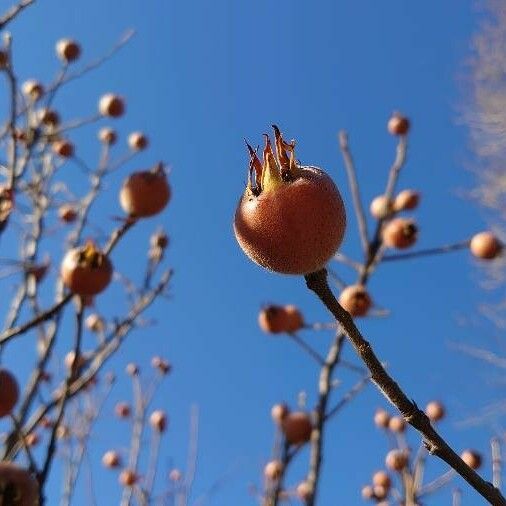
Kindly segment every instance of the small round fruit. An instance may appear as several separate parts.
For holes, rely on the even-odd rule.
[[[310,439],[313,427],[310,415],[305,412],[289,412],[283,419],[281,425],[282,430],[288,443],[294,445],[299,445],[308,442]]]
[[[155,232],[150,238],[150,247],[153,248],[158,248],[162,249],[162,250],[167,248],[169,244],[169,239],[166,233],[162,232]]]
[[[382,500],[386,498],[388,494],[388,489],[382,486],[377,485],[373,487],[374,495],[374,497],[378,500]]]
[[[181,471],[179,469],[175,468],[169,472],[169,480],[176,482],[180,481],[183,477],[183,475]]]
[[[306,481],[303,481],[297,485],[296,490],[296,494],[298,498],[302,501],[307,502],[308,500],[312,495],[312,488],[310,484]]]
[[[170,187],[162,164],[158,163],[151,171],[142,171],[132,173],[124,182],[120,192],[119,198],[122,209],[130,216],[136,218],[150,217],[159,213],[163,210],[169,201],[171,193]]]
[[[416,208],[419,204],[420,196],[419,192],[412,190],[408,189],[402,191],[395,197],[393,205],[393,209],[397,212],[408,210],[412,210]]]
[[[408,455],[403,450],[395,449],[388,452],[385,459],[385,463],[387,468],[393,471],[402,471],[406,466],[408,462]]]
[[[85,246],[72,249],[67,252],[63,260],[61,267],[61,276],[64,284],[72,292],[79,295],[95,295],[103,291],[109,284],[112,278],[113,270],[112,264],[106,255],[99,250],[93,243],[89,242]]]
[[[115,118],[119,117],[123,115],[125,110],[125,102],[123,98],[119,96],[112,93],[107,93],[100,98],[98,107],[101,115],[104,116]]]
[[[390,418],[388,426],[389,428],[392,432],[401,433],[405,431],[406,427],[406,423],[404,419],[400,416],[394,416]]]
[[[366,289],[363,285],[355,284],[357,285],[351,285],[344,288],[339,297],[339,302],[344,309],[353,316],[358,317],[366,316],[372,304],[372,301]]]
[[[277,460],[274,460],[267,463],[264,469],[264,476],[269,480],[273,481],[277,480],[281,477],[283,470],[283,465],[281,461]]]
[[[117,141],[117,134],[115,130],[109,127],[104,127],[100,129],[98,133],[98,137],[99,141],[106,145],[112,145],[116,143]]]
[[[388,132],[392,135],[406,135],[410,128],[410,123],[409,119],[403,116],[399,112],[394,112],[388,122],[387,127]]]
[[[425,409],[425,413],[429,419],[433,422],[437,422],[444,418],[445,414],[445,409],[442,403],[438,401],[432,401],[427,404]]]
[[[11,462],[0,462],[0,489],[2,492],[2,504],[16,506],[33,506],[38,504],[39,488],[36,478],[27,470]]]
[[[384,195],[379,195],[373,199],[370,205],[370,212],[373,217],[377,219],[384,219],[392,213],[393,209],[392,201]]]
[[[159,356],[154,356],[151,360],[151,366],[156,369],[163,375],[164,375],[168,374],[171,370],[171,365],[168,361],[163,358]]]
[[[0,50],[0,70],[7,68],[9,61],[8,53],[6,51],[2,50]]]
[[[302,314],[296,306],[290,305],[283,306],[269,305],[261,309],[258,318],[259,327],[266,333],[292,333],[297,331],[304,327],[304,320]]]
[[[372,481],[373,485],[377,486],[381,486],[387,489],[391,488],[391,481],[390,477],[386,471],[380,470],[376,472],[375,472],[372,478]]]
[[[390,419],[390,415],[386,410],[382,409],[377,409],[377,410],[374,416],[374,422],[377,427],[382,428],[388,428]]]
[[[367,485],[363,487],[361,491],[361,495],[363,499],[368,500],[374,498],[374,491],[372,486],[368,485]]]
[[[280,404],[275,404],[271,409],[271,415],[272,419],[277,425],[281,425],[284,419],[289,413],[289,409],[287,405],[283,403],[278,403]]]
[[[109,450],[103,455],[102,460],[103,466],[111,469],[116,468],[118,468],[121,464],[121,458],[118,452],[113,450]]]
[[[37,445],[40,441],[40,437],[38,433],[36,432],[31,432],[25,436],[25,442],[28,447],[33,447]]]
[[[125,402],[120,402],[116,404],[115,409],[115,413],[118,418],[120,418],[124,419],[129,417],[131,413],[131,410],[130,405]]]
[[[461,453],[460,457],[468,466],[474,470],[476,470],[480,468],[482,464],[482,456],[477,452],[473,450],[466,450]]]
[[[395,218],[384,226],[382,233],[383,242],[388,248],[404,249],[414,245],[417,239],[418,229],[414,221],[414,220],[403,218]]]
[[[58,212],[58,216],[63,222],[67,223],[71,223],[75,221],[77,217],[78,213],[78,211],[76,207],[72,205],[68,204],[64,204],[59,207]]]
[[[78,59],[81,53],[81,49],[79,44],[74,40],[66,38],[59,40],[56,44],[56,53],[59,59],[66,63],[72,62]]]
[[[125,371],[126,373],[131,376],[137,376],[140,372],[140,370],[137,364],[133,363],[128,363],[125,369]]]
[[[160,410],[156,410],[151,414],[150,419],[150,424],[153,429],[161,433],[165,431],[167,427],[167,416],[164,411]]]
[[[302,166],[297,164],[294,151],[294,144],[289,144],[284,141],[276,126],[276,158],[272,150],[270,141],[266,135],[263,165],[254,151],[250,146],[250,174],[256,173],[254,185],[251,179],[237,206],[234,221],[235,236],[243,252],[254,262],[271,271],[286,274],[308,274],[322,269],[335,253],[343,240],[346,224],[346,213],[340,193],[333,181],[323,170],[310,166]]]
[[[118,479],[120,484],[124,486],[125,487],[133,487],[137,481],[139,479],[138,478],[135,472],[131,470],[127,469],[124,469],[120,474]]]
[[[63,158],[71,158],[74,154],[74,145],[70,141],[63,139],[56,141],[52,143],[53,152]]]
[[[103,332],[105,328],[105,323],[103,319],[99,314],[95,313],[92,313],[86,318],[85,322],[85,326],[91,331],[96,333]]]
[[[38,118],[41,124],[50,127],[57,127],[60,123],[60,117],[58,113],[50,108],[45,108],[38,111]]]
[[[498,238],[492,232],[486,231],[477,234],[473,236],[470,242],[470,252],[476,257],[480,259],[488,260],[496,258],[500,253],[502,249],[502,245]]]
[[[26,80],[22,85],[22,91],[25,96],[35,102],[41,98],[45,91],[43,85],[38,81],[34,79]]]
[[[19,387],[16,379],[7,369],[0,369],[0,418],[5,416],[11,413],[19,398]]]
[[[146,149],[149,143],[147,136],[144,133],[136,131],[131,133],[128,137],[128,145],[132,151],[140,151]]]

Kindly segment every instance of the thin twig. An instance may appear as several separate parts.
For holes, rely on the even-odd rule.
[[[371,378],[369,374],[355,384],[342,398],[331,410],[329,410],[325,416],[325,421],[331,418],[341,410],[345,406],[357,395],[362,391],[365,386],[370,383]]]
[[[19,14],[26,8],[35,2],[35,0],[22,0],[16,5],[10,8],[0,19],[0,30],[6,27],[6,25],[15,19],[18,14]]]
[[[492,464],[493,484],[497,489],[501,490],[501,467],[502,463],[501,454],[501,444],[499,438],[494,437],[491,440]]]
[[[301,338],[295,333],[290,332],[285,334],[302,349],[310,355],[318,364],[323,365],[325,362],[324,358],[316,351]]]
[[[439,247],[416,251],[397,254],[391,255],[384,255],[381,261],[390,261],[405,260],[425,256],[429,256],[447,253],[450,252],[457,251],[468,248],[470,241],[468,240],[463,242],[446,245]]]

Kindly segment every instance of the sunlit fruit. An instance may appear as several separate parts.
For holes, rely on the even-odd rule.
[[[470,242],[470,252],[476,257],[480,259],[488,260],[496,258],[500,253],[502,249],[502,245],[496,235],[488,231],[484,231],[473,236]]]
[[[438,401],[432,401],[427,404],[425,411],[428,418],[433,422],[439,421],[444,418],[445,414],[445,409],[442,403]]]
[[[269,270],[286,274],[306,274],[320,270],[335,254],[343,239],[346,225],[346,213],[340,193],[330,177],[319,168],[299,165],[295,158],[294,143],[285,143],[279,131],[275,126],[276,148],[275,156],[267,135],[262,164],[254,151],[248,144],[250,156],[249,180],[245,191],[240,200],[235,214],[234,225],[235,236],[244,253],[254,262]]]
[[[53,127],[58,126],[60,122],[60,118],[59,114],[55,111],[48,108],[44,108],[38,111],[38,119],[40,123],[46,126]]]
[[[372,481],[373,485],[385,487],[387,489],[389,489],[391,485],[391,480],[387,472],[382,470],[379,470],[373,474]]]
[[[149,420],[151,427],[155,430],[159,432],[163,432],[166,430],[168,421],[167,416],[164,411],[160,410],[155,410],[150,416]]]
[[[101,115],[103,116],[115,118],[119,117],[123,115],[125,110],[125,102],[123,98],[115,94],[111,93],[107,93],[100,98],[98,108]]]
[[[74,145],[68,140],[64,139],[60,139],[52,143],[53,152],[63,158],[71,158],[74,154]]]
[[[281,461],[277,460],[269,461],[264,468],[264,476],[268,479],[273,481],[277,480],[281,477],[283,470],[283,465]]]
[[[374,422],[377,427],[382,428],[388,428],[390,419],[390,415],[386,410],[382,409],[377,409],[377,410],[374,416]]]
[[[124,486],[125,487],[133,487],[137,481],[138,478],[135,472],[129,469],[124,469],[120,474],[118,479],[120,484]]]
[[[368,485],[362,487],[361,494],[362,498],[366,500],[371,499],[374,497],[374,491],[372,486]]]
[[[406,452],[398,449],[393,450],[389,451],[385,459],[385,463],[387,468],[393,471],[399,471],[403,470],[406,466],[408,462],[408,456]]]
[[[33,101],[36,101],[41,98],[45,91],[43,85],[38,81],[34,79],[29,79],[22,84],[22,91],[25,96]]]
[[[482,463],[482,459],[481,455],[477,452],[473,450],[466,450],[462,452],[460,456],[465,463],[471,468],[475,470],[479,469],[480,468]]]
[[[171,369],[171,366],[169,362],[163,358],[159,356],[154,356],[151,360],[151,366],[159,371],[161,374],[165,375],[169,373]]]
[[[111,263],[107,256],[96,247],[92,242],[88,242],[85,246],[74,248],[67,252],[63,260],[61,267],[61,276],[64,284],[71,292],[81,295],[95,295],[103,291],[109,284],[112,278],[113,268]]]
[[[116,143],[117,141],[117,134],[115,130],[109,127],[104,127],[99,130],[98,135],[98,139],[104,144],[108,145],[112,145]]]
[[[387,127],[388,132],[392,135],[403,135],[407,134],[410,128],[410,123],[409,119],[397,112],[394,112],[388,122]]]
[[[165,207],[169,201],[171,194],[170,187],[163,166],[160,162],[152,170],[135,172],[130,175],[124,182],[120,192],[119,198],[122,209],[130,216],[136,218],[149,217],[160,213]]]
[[[391,199],[390,199],[384,195],[379,195],[372,200],[370,206],[370,212],[373,217],[377,219],[383,219],[390,215],[393,211],[393,207]]]
[[[56,44],[56,53],[59,59],[67,63],[72,62],[78,59],[81,53],[81,49],[79,44],[75,40],[66,38],[59,40]]]
[[[365,316],[368,312],[372,304],[372,301],[365,287],[362,285],[356,284],[358,285],[351,285],[344,288],[339,297],[339,302],[344,309],[349,312],[351,316],[360,317]]]
[[[394,416],[390,418],[389,423],[389,428],[392,432],[401,433],[405,431],[406,427],[406,423],[404,419],[400,416]]]
[[[19,387],[16,379],[7,369],[0,369],[0,417],[3,417],[11,413],[19,398]]]
[[[2,491],[1,498],[1,504],[13,506],[34,506],[39,504],[39,487],[36,478],[28,470],[23,468],[12,462],[1,461],[0,464],[0,490]]]
[[[382,232],[383,243],[389,248],[404,249],[414,245],[417,239],[418,229],[414,221],[414,220],[403,218],[395,218],[385,225]]]
[[[136,376],[139,374],[140,370],[137,364],[133,363],[128,363],[125,369],[125,371],[128,375],[132,376]]]
[[[273,420],[277,425],[281,425],[282,422],[289,412],[289,409],[287,405],[283,403],[279,403],[281,404],[275,404],[271,409],[271,416]]]
[[[312,488],[310,484],[306,481],[302,481],[297,485],[296,490],[296,494],[297,496],[300,500],[305,502],[311,497],[312,493]]]
[[[132,151],[139,151],[143,150],[147,147],[149,142],[147,137],[144,133],[136,131],[131,133],[128,137],[128,145]]]
[[[302,314],[296,306],[290,305],[281,306],[273,305],[268,305],[261,309],[258,318],[258,322],[260,327],[264,332],[269,333],[295,332],[304,327],[304,320]]]
[[[64,204],[59,207],[58,212],[58,216],[62,221],[66,223],[70,223],[74,222],[77,217],[78,213],[78,209],[74,206],[69,204]]]
[[[305,412],[289,412],[283,419],[281,425],[282,430],[288,443],[295,445],[299,445],[308,442],[311,436],[312,430],[312,423],[310,415]]]
[[[108,468],[116,468],[120,466],[121,464],[121,458],[118,452],[113,450],[109,450],[103,455],[102,460],[103,465]]]
[[[418,206],[420,198],[420,194],[413,190],[408,189],[400,192],[395,198],[393,204],[393,209],[398,212],[415,209]]]

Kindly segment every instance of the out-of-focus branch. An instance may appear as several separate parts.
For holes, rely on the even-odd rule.
[[[494,437],[491,441],[492,463],[493,484],[497,489],[501,489],[501,467],[502,463],[501,454],[501,444],[499,438]]]
[[[446,245],[439,247],[416,251],[397,254],[389,255],[385,255],[381,258],[383,262],[411,259],[426,256],[430,256],[447,253],[464,249],[468,249],[470,241],[468,240],[462,242],[451,244]]]
[[[36,1],[34,0],[21,0],[18,4],[11,7],[0,19],[0,30],[4,29],[7,25],[9,23],[15,19],[24,9],[28,7]]]

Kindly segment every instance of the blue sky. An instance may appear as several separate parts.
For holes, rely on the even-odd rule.
[[[336,132],[342,128],[348,130],[365,202],[382,191],[396,145],[384,128],[391,112],[397,108],[412,117],[409,160],[399,188],[414,187],[422,191],[422,206],[416,214],[421,229],[419,247],[427,247],[462,240],[487,226],[481,211],[457,194],[474,183],[464,168],[470,161],[465,128],[456,125],[465,90],[465,64],[478,17],[471,1],[379,2],[374,0],[305,2],[298,0],[242,2],[229,0],[156,2],[91,0],[81,3],[48,0],[32,6],[12,27],[19,78],[37,77],[47,82],[58,68],[52,46],[61,35],[74,37],[82,43],[84,61],[103,54],[128,27],[138,31],[131,43],[105,66],[68,87],[54,103],[65,119],[94,113],[99,95],[112,90],[127,97],[127,116],[114,123],[124,140],[129,130],[142,129],[150,136],[151,148],[113,177],[93,216],[103,230],[115,226],[111,217],[120,214],[116,193],[124,174],[162,159],[172,167],[173,200],[164,216],[148,220],[115,251],[115,265],[126,272],[134,273],[149,233],[161,222],[172,238],[168,258],[175,271],[170,301],[162,300],[148,314],[158,322],[155,328],[134,333],[110,366],[119,372],[133,358],[147,370],[152,354],[164,354],[174,365],[174,372],[155,402],[170,412],[170,428],[163,447],[161,477],[171,461],[184,468],[190,407],[196,403],[200,411],[199,458],[194,498],[220,478],[227,475],[210,504],[220,506],[255,504],[247,489],[250,483],[260,484],[261,468],[270,455],[273,429],[269,414],[271,405],[281,399],[295,404],[300,390],[307,391],[309,405],[314,401],[318,370],[310,360],[286,340],[263,335],[255,323],[259,307],[266,302],[299,304],[308,321],[328,321],[327,313],[307,291],[301,278],[269,274],[248,261],[237,247],[230,223],[246,178],[247,158],[242,139],[256,143],[274,121],[297,143],[299,159],[327,169],[341,189],[349,212],[349,225],[342,251],[351,256],[359,256],[359,244],[342,162],[337,149]],[[498,395],[500,387],[489,388],[493,372],[448,348],[451,340],[487,345],[495,329],[476,325],[478,304],[487,297],[477,286],[481,271],[466,252],[442,257],[382,266],[370,284],[376,303],[391,310],[389,318],[362,320],[359,325],[405,390],[421,405],[435,397],[444,400],[450,414],[442,430],[457,449],[473,446],[488,452],[489,427],[463,430],[455,424]],[[386,404],[372,386],[333,422],[328,432],[320,504],[360,504],[359,489],[380,466],[388,445],[371,423],[375,408]],[[90,445],[99,504],[114,504],[119,493],[115,475],[102,472],[99,462],[102,452],[111,446],[127,446],[127,432],[111,414],[113,403],[130,395],[127,381],[122,374]],[[91,163],[99,156],[94,125],[73,134],[79,155]],[[74,165],[67,164],[69,184],[78,192],[85,181]],[[303,454],[288,482],[294,484],[303,477],[307,456]],[[323,351],[331,335],[322,333],[305,336]],[[80,481],[74,504],[88,504],[85,479]],[[356,379],[343,371],[336,400]],[[49,489],[49,504],[57,504],[59,484],[56,476]],[[103,296],[104,313],[119,311],[114,298]],[[433,501],[449,505],[451,496],[446,491]],[[466,492],[466,504],[479,502],[473,492]],[[343,277],[352,282],[351,273],[339,265]],[[435,462],[429,475],[445,468]],[[13,361],[23,358],[13,350]],[[355,359],[349,348],[345,357]]]

